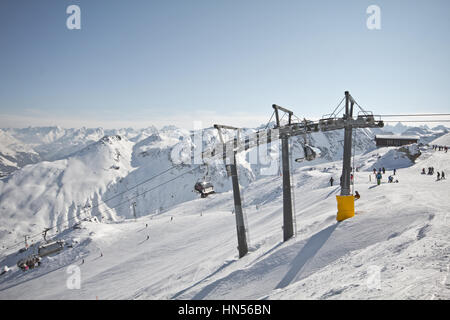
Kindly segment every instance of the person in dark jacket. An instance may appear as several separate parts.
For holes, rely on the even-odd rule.
[[[329,181],[330,181],[330,185],[333,186],[333,185],[334,180],[332,176]]]

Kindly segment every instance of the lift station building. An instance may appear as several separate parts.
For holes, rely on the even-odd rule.
[[[419,140],[419,136],[417,136],[395,135],[376,135],[375,138],[376,146],[379,147],[397,146],[401,146],[410,144],[415,143]]]

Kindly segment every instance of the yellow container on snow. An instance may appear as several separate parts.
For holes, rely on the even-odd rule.
[[[352,195],[348,196],[336,196],[337,202],[337,207],[338,209],[336,221],[342,221],[349,218],[353,217],[355,215],[354,202],[354,197],[355,196]]]

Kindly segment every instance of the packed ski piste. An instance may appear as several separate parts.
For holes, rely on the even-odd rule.
[[[445,130],[419,129],[423,134],[418,143],[399,147],[374,147],[374,130],[361,130],[356,134],[352,191],[355,196],[355,216],[340,222],[336,220],[336,196],[340,191],[339,183],[342,170],[341,132],[311,134],[310,144],[319,149],[322,155],[312,162],[293,162],[292,183],[295,236],[283,243],[283,193],[281,171],[265,166],[256,166],[248,162],[248,152],[237,156],[249,253],[238,259],[233,193],[223,162],[212,163],[209,167],[189,167],[182,163],[171,169],[192,145],[190,132],[172,127],[105,132],[100,129],[67,130],[57,127],[0,131],[2,175],[0,182],[0,299],[450,299],[450,183],[448,177],[450,170],[450,134]],[[279,155],[274,148],[266,155],[272,163],[279,164]],[[300,141],[293,141],[293,157],[301,157]],[[217,138],[211,130],[205,132],[210,142]]]

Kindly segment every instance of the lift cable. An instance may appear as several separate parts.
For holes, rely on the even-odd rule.
[[[275,113],[275,111],[273,111],[271,116],[268,122],[265,127],[266,130],[269,125]]]
[[[177,167],[177,165],[175,165],[147,179],[142,181],[135,185],[129,188],[126,185],[127,190],[116,194],[113,196],[105,200],[101,200],[95,205],[91,207],[82,209],[91,209],[98,208],[100,205],[105,204],[106,206],[106,202],[107,202],[118,197],[119,196],[124,194],[130,191],[135,189],[140,186],[168,172]],[[50,228],[53,229],[53,228],[54,227]]]
[[[164,185],[177,179],[193,171],[202,165],[197,165],[197,166],[179,175],[152,188],[146,190],[140,194],[127,199],[127,200],[123,201],[112,207],[105,209],[104,212],[107,212],[113,209],[117,208],[126,203],[129,203],[129,201],[137,198]],[[69,218],[62,223],[56,224],[56,225],[46,229],[50,230],[54,229],[71,221],[77,218],[80,219],[83,213],[84,214],[88,212],[84,212],[76,216]],[[4,251],[11,249],[22,243],[23,242],[17,242],[5,248],[2,250]],[[42,232],[26,237],[29,239],[35,238],[41,235],[43,233]],[[100,216],[102,213],[96,214],[92,214],[92,211],[90,217]],[[89,209],[97,207],[102,204],[107,204],[103,202]],[[161,172],[157,177],[162,174]]]
[[[384,117],[407,117],[424,116],[450,116],[450,114],[446,113],[437,113],[423,114],[417,113],[419,114],[395,114],[381,115],[377,115],[375,116]]]
[[[335,117],[342,109],[342,108],[337,112],[336,112],[341,105],[344,100],[345,100],[345,95],[342,99],[331,114],[327,114],[323,116],[323,118],[327,118],[329,116],[331,118]]]
[[[450,119],[434,120],[424,120],[420,119],[418,120],[383,120],[383,122],[396,123],[394,122],[411,123],[443,123],[450,122]]]

